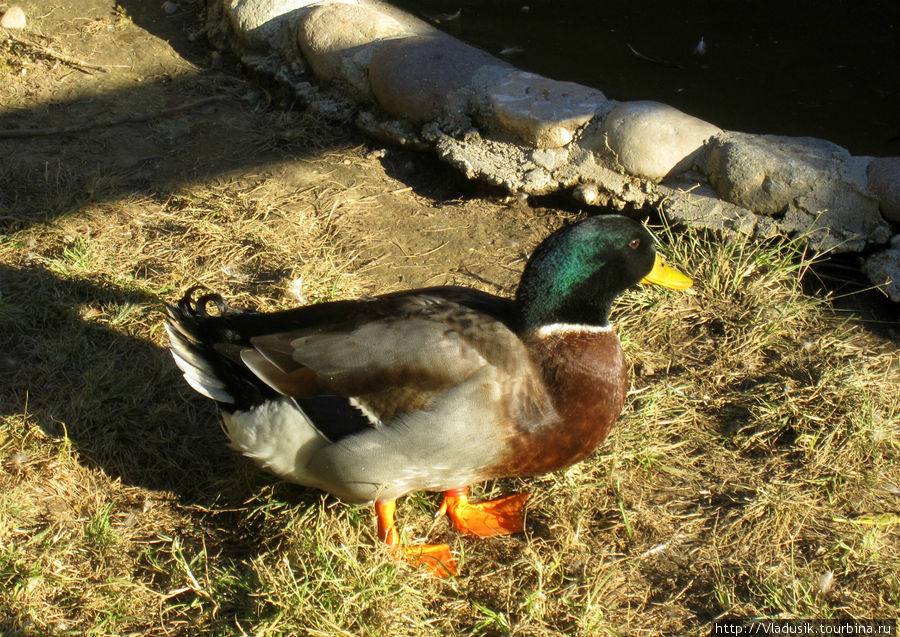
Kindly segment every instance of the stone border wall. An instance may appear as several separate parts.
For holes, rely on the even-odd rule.
[[[865,253],[863,269],[895,302],[900,300],[900,159],[854,156],[836,144],[816,138],[761,135],[727,131],[664,104],[648,101],[616,102],[598,90],[529,73],[462,42],[379,0],[207,0],[210,40],[239,54],[245,64],[287,85],[306,106],[330,118],[352,122],[367,134],[389,142],[430,150],[471,178],[504,187],[511,193],[540,194],[565,191],[588,206],[656,205],[670,220],[756,237],[804,235],[815,250]]]

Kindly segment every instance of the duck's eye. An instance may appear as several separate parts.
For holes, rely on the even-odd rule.
[[[631,249],[636,249],[640,246],[641,242],[639,238],[634,238],[628,244]]]

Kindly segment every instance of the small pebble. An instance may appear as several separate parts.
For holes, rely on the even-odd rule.
[[[588,182],[580,184],[573,189],[573,197],[577,200],[588,205],[594,205],[600,197],[597,184],[592,182]]]
[[[162,8],[166,14],[171,15],[177,12],[180,9],[179,4],[170,0],[163,3]]]
[[[831,592],[834,582],[834,570],[829,570],[820,576],[818,582],[818,591],[819,595],[827,595]]]
[[[8,8],[0,18],[0,26],[10,29],[24,29],[27,24],[26,16],[24,11],[20,6],[13,5]]]

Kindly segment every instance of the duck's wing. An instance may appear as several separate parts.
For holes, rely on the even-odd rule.
[[[240,359],[259,379],[281,394],[299,400],[322,396],[342,396],[377,425],[408,412],[425,408],[439,395],[464,382],[486,366],[494,366],[510,379],[534,376],[534,366],[522,342],[504,323],[493,316],[439,296],[420,294],[375,300],[362,317],[356,316],[344,321],[312,326],[304,325],[287,330],[250,336],[249,347],[241,348]]]
[[[192,301],[187,296],[178,307],[168,307],[173,351],[189,382],[202,393],[219,401],[226,410],[249,409],[279,394],[296,402],[326,438],[335,440],[369,427],[390,423],[410,412],[429,409],[437,399],[487,368],[505,384],[499,388],[508,417],[518,422],[538,421],[546,407],[542,380],[525,346],[512,330],[513,304],[509,300],[468,289],[447,287],[392,294],[367,300],[334,302],[267,314],[230,311],[217,295]],[[218,315],[207,315],[204,306],[210,302],[220,305]]]

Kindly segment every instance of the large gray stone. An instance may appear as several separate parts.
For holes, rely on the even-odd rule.
[[[513,134],[523,141],[538,148],[552,148],[564,146],[574,139],[576,131],[598,115],[602,117],[612,106],[601,91],[570,82],[561,82],[512,68],[502,81],[488,88],[487,98],[495,124],[492,128]]]
[[[606,149],[596,148],[601,152],[607,150],[618,167],[629,173],[657,182],[668,176],[678,175],[691,168],[706,140],[723,131],[714,125],[684,113],[670,106],[652,101],[633,101],[618,104],[605,118],[602,127]]]
[[[868,184],[869,188],[878,199],[881,212],[885,218],[900,223],[900,157],[874,158],[868,165],[867,170]]]
[[[729,234],[760,238],[769,238],[777,236],[780,232],[775,221],[768,217],[754,214],[746,209],[724,201],[709,187],[695,180],[670,179],[657,188],[661,197],[659,205],[666,218],[678,222],[694,227],[701,227]]]
[[[890,229],[879,213],[877,200],[868,189],[866,171],[869,159],[852,157],[844,148],[820,139],[753,135],[727,132],[715,136],[709,142],[704,169],[719,196],[725,200],[759,214],[780,216],[779,225],[785,233],[809,234],[816,249],[842,252],[863,250],[867,244],[884,244],[890,237]]]
[[[222,0],[225,13],[239,39],[251,50],[264,52],[274,48],[286,53],[290,50],[290,25],[301,17],[311,4],[315,4],[318,0]]]
[[[438,32],[433,27],[409,14],[380,0],[217,0],[218,4],[210,6],[209,16],[215,16],[221,6],[238,40],[229,42],[241,52],[265,53],[271,50],[279,51],[289,61],[294,55],[294,27],[313,7],[330,5],[335,6],[355,7],[365,9],[368,13],[361,14],[363,22],[350,28],[364,28],[366,19],[375,14],[391,19],[402,27],[406,34],[422,34]],[[322,34],[326,37],[339,34],[330,29]],[[337,23],[334,28],[340,29],[349,25]],[[218,30],[218,25],[212,25],[214,31]]]
[[[808,192],[821,174],[828,171],[835,156],[841,161],[850,157],[846,150],[832,143],[812,138],[790,138],[727,132],[710,139],[705,171],[719,195],[726,200],[761,214],[773,215],[783,213],[794,198],[799,194]]]
[[[407,28],[397,20],[373,8],[341,3],[331,3],[315,7],[303,17],[298,26],[297,37],[301,50],[317,78],[325,82],[338,84],[346,88],[359,101],[372,101],[373,97],[369,79],[369,64],[377,49],[385,44],[386,40],[410,35]]]
[[[325,4],[329,2],[342,2],[367,7],[395,20],[398,23],[411,35],[440,35],[442,32],[438,29],[407,12],[394,6],[387,2],[380,0],[318,0],[321,4]]]
[[[893,302],[900,302],[900,235],[895,235],[891,241],[891,247],[887,250],[874,254],[865,260],[863,268],[870,280],[875,284],[880,286]]]
[[[377,102],[391,115],[417,122],[426,122],[441,116],[459,117],[468,114],[476,88],[476,78],[485,74],[487,66],[497,70],[509,66],[484,52],[446,35],[412,37],[387,43],[374,54],[369,65],[369,80]]]

